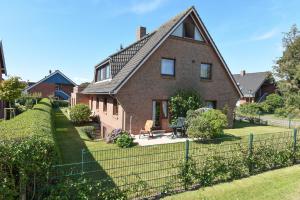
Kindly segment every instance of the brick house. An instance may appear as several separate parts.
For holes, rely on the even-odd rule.
[[[228,118],[231,126],[233,121],[232,116],[233,110],[237,101],[242,94],[225,62],[194,7],[191,7],[170,20],[151,33],[147,33],[145,27],[139,27],[136,34],[137,38],[136,42],[114,54],[95,66],[93,82],[80,93],[87,95],[89,99],[88,105],[99,117],[101,124],[101,129],[103,136],[115,128],[121,128],[130,132],[136,135],[145,124],[146,120],[153,119],[156,129],[169,130],[168,98],[172,95],[179,89],[196,90],[206,102],[208,106],[221,109],[226,105],[229,107]]]
[[[76,83],[75,83],[61,72],[61,71],[57,70],[56,71],[52,73],[50,71],[50,74],[39,81],[25,88],[24,92],[29,93],[41,93],[41,94],[43,98],[52,95],[58,98],[58,99],[67,100],[69,99],[74,86],[76,86]]]
[[[0,84],[3,79],[3,75],[7,75],[6,65],[5,64],[4,53],[3,48],[2,41],[0,41]],[[0,100],[0,118],[1,120],[4,116],[4,109],[6,106],[7,105],[6,102]]]
[[[245,70],[242,70],[240,74],[235,74],[233,75],[239,87],[243,94],[243,97],[238,101],[237,105],[243,104],[249,102],[260,102],[265,100],[266,96],[275,92],[276,91],[276,87],[275,82],[270,72],[262,72],[248,73],[247,74]]]

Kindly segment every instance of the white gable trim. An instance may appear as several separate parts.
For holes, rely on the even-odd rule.
[[[61,72],[58,70],[55,71],[55,72],[45,77],[36,83],[32,85],[24,90],[25,92],[29,92],[27,91],[38,85],[44,81],[57,74],[59,74],[63,76],[65,78],[75,86],[77,85],[77,84],[67,77]]]
[[[156,47],[151,50],[150,52],[139,64],[130,74],[121,84],[117,86],[113,92],[114,94],[118,92],[123,86],[148,59],[160,46],[176,29],[185,19],[188,16],[193,12],[197,18],[208,39],[212,45],[223,65],[225,66],[225,70],[226,70],[231,80],[234,85],[240,96],[241,98],[243,95],[235,81],[226,63],[220,53],[211,37],[203,23],[194,7],[192,7],[192,9],[179,21],[177,23],[162,39],[156,46]],[[204,41],[206,40],[205,36],[204,38],[203,36]],[[199,28],[200,33],[201,33],[201,29]],[[196,25],[198,24],[196,23],[195,23]]]

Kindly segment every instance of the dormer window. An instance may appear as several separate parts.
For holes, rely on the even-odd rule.
[[[97,68],[96,71],[96,75],[95,80],[96,82],[106,80],[111,78],[111,69],[109,64],[105,65],[102,67]]]
[[[193,20],[190,18],[178,25],[178,26],[172,34],[173,35],[179,37],[190,38],[199,41],[204,41],[202,36],[198,28],[195,24]]]

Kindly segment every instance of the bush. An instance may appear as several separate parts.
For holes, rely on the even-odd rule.
[[[69,107],[69,102],[64,100],[52,100],[52,105],[54,108],[65,107]]]
[[[122,129],[114,129],[111,134],[107,135],[105,139],[107,143],[109,143],[116,142],[117,138],[123,133]]]
[[[121,134],[120,135],[116,140],[116,143],[119,147],[124,148],[128,148],[132,146],[133,146],[134,143],[133,142],[134,138],[131,137],[129,133],[125,132],[121,132],[123,133]]]
[[[175,95],[171,96],[169,100],[169,109],[171,122],[174,123],[178,117],[186,117],[187,111],[190,110],[195,110],[203,106],[203,102],[201,98],[197,92],[195,91],[188,91],[180,90],[176,92]]]
[[[74,179],[66,178],[68,179],[63,179],[58,182],[55,186],[50,188],[50,195],[44,199],[49,200],[66,200],[73,199],[82,200],[91,199],[112,200],[123,200],[127,199],[126,194],[121,191],[110,185],[114,185],[110,181],[102,179],[96,180],[80,178],[78,179]]]
[[[245,103],[247,104],[243,104],[238,107],[237,106],[236,112],[237,116],[244,117],[245,117],[250,121],[248,122],[254,123],[255,119],[257,118],[259,113],[261,110],[260,104],[256,103]]]
[[[204,112],[191,120],[190,124],[187,130],[187,133],[189,137],[194,138],[209,139],[218,137],[222,135],[223,133],[223,129],[227,127],[228,123],[227,122],[227,118],[221,111],[212,109],[205,112]]]
[[[58,163],[59,159],[58,153],[52,133],[52,113],[50,101],[48,99],[44,99],[32,109],[25,112],[8,121],[1,122],[0,131],[0,179],[5,181],[0,184],[0,199],[15,199],[20,198],[21,193],[25,194],[31,198],[35,192],[34,188],[38,185],[46,185],[48,176],[47,172],[51,169],[53,165]]]
[[[186,161],[184,161],[179,164],[179,170],[178,177],[181,183],[184,187],[185,190],[190,189],[188,188],[197,182],[198,174],[197,170],[196,163],[192,158],[190,158]]]
[[[185,123],[186,127],[190,127],[188,126],[190,125],[192,120],[196,118],[198,116],[211,109],[212,108],[200,108],[196,110],[189,110],[187,113],[186,119]]]
[[[80,123],[86,122],[88,121],[91,114],[91,110],[90,109],[87,105],[83,104],[78,104],[76,105],[70,109],[70,117],[71,121],[77,124],[82,124]]]
[[[265,101],[263,102],[265,105],[265,109],[263,109],[267,112],[274,113],[275,109],[280,108],[284,106],[284,101],[283,97],[279,96],[281,95],[275,94],[271,94],[267,96]]]

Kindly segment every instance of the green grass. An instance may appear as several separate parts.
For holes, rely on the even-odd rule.
[[[253,133],[255,135],[270,133],[281,132],[290,130],[288,128],[271,126],[267,126],[261,125],[251,124],[246,122],[242,122],[236,121],[233,129],[226,129],[225,128],[224,133],[236,136],[245,136],[251,134],[249,133]]]
[[[179,183],[171,179],[178,174],[178,167],[179,162],[183,161],[185,157],[185,143],[181,143],[158,145],[143,147],[136,146],[128,149],[122,149],[113,144],[107,144],[103,141],[94,142],[89,139],[84,132],[80,131],[80,127],[75,127],[69,120],[65,109],[55,111],[55,123],[56,127],[55,132],[62,157],[63,163],[77,163],[81,161],[81,150],[86,149],[84,156],[84,161],[90,163],[84,163],[83,171],[97,171],[95,177],[107,178],[112,179],[116,185],[121,186],[126,182],[133,183],[140,179],[146,181],[147,185],[154,190],[152,191],[147,188],[147,192],[152,193],[159,191],[171,181],[173,186],[179,186]],[[210,156],[210,152],[219,152],[239,150],[242,148],[247,148],[248,143],[247,138],[249,133],[257,134],[288,131],[288,129],[275,127],[251,125],[243,123],[235,123],[236,129],[226,129],[225,133],[231,137],[225,137],[210,143],[203,144],[203,143],[190,142],[190,156],[194,156],[195,160],[199,162]],[[79,163],[76,169],[71,171],[77,171],[82,170]],[[206,154],[203,156],[198,156],[201,154]]]
[[[207,187],[196,191],[182,193],[177,195],[165,198],[165,200],[181,200],[185,199],[212,200],[293,200],[300,199],[300,167],[300,165],[289,167],[288,168],[280,169],[268,172],[228,183],[219,184],[211,187]]]

